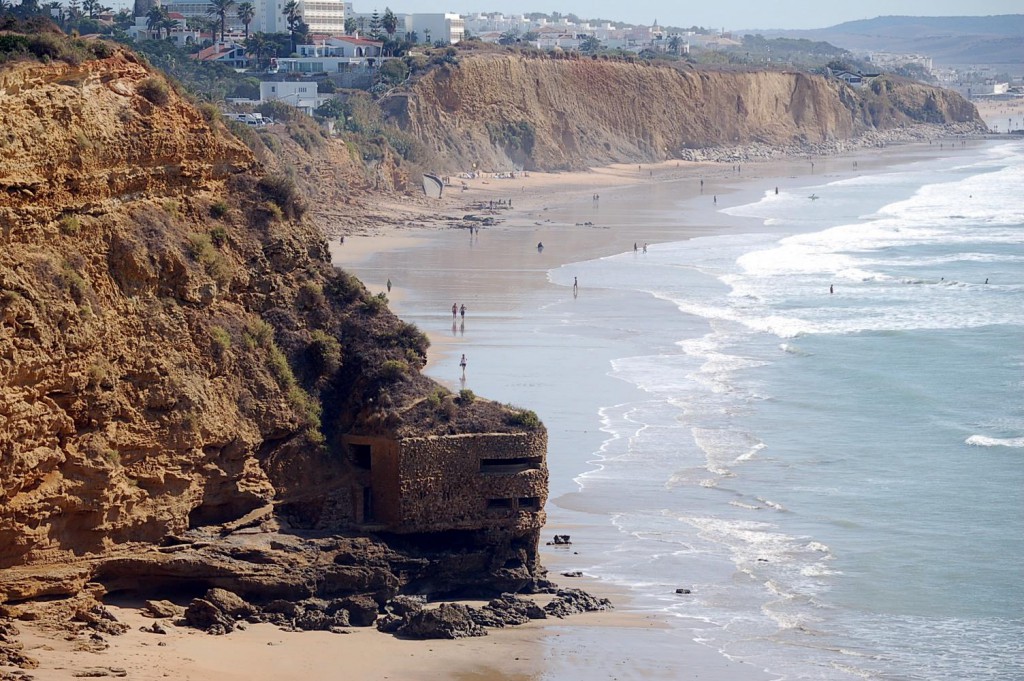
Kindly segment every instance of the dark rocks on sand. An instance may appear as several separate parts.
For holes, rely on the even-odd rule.
[[[156,634],[165,635],[169,632],[158,622],[156,622],[150,626],[144,626],[140,627],[140,631],[147,633],[151,633]]]
[[[417,596],[398,595],[385,605],[385,611],[401,618],[413,613],[418,612],[424,608],[425,604],[425,599]]]
[[[11,666],[23,669],[33,669],[39,666],[39,662],[23,653],[24,646],[20,643],[16,642],[16,638],[20,635],[20,631],[12,623],[0,620],[0,666]]]
[[[454,639],[466,637],[486,636],[486,630],[473,620],[469,607],[461,604],[443,603],[436,609],[425,609],[410,616],[404,625],[399,628],[397,633],[403,636],[416,639]]]
[[[676,594],[680,594],[687,595],[692,593],[690,589],[686,588],[677,588],[675,591]]]
[[[575,578],[582,577],[583,573],[577,570],[575,571],[567,571],[560,573],[562,576]]]
[[[179,617],[184,614],[184,608],[166,600],[148,600],[145,603],[141,614],[147,617],[158,618],[170,618]]]
[[[278,599],[268,602],[263,608],[264,614],[278,614],[288,618],[294,618],[299,610],[299,606],[294,602],[282,599]]]
[[[517,597],[515,595],[506,593],[497,598],[491,600],[482,610],[494,612],[504,625],[515,625],[522,624],[532,619],[546,619],[547,613],[538,605],[530,600]]]
[[[185,622],[192,627],[215,634],[230,633],[234,628],[234,620],[208,600],[197,598],[191,601],[184,615]]]
[[[608,599],[595,597],[579,589],[558,589],[555,598],[544,607],[545,612],[552,616],[560,618],[584,612],[613,609],[611,603]]]
[[[115,616],[111,613],[103,606],[98,604],[87,608],[82,608],[76,612],[74,618],[76,621],[85,622],[89,628],[100,633],[117,636],[125,633],[130,627],[126,624],[118,621]]]
[[[379,632],[388,633],[397,633],[400,628],[404,625],[405,621],[404,617],[394,614],[388,613],[377,619],[376,626]]]
[[[555,535],[552,542],[548,542],[547,545],[571,545],[570,535]]]
[[[358,595],[341,599],[335,603],[340,607],[347,611],[349,621],[352,626],[363,627],[373,626],[379,614],[379,608],[377,603],[372,597]]]
[[[224,589],[218,588],[210,588],[205,595],[204,599],[211,603],[225,614],[232,618],[238,618],[250,616],[258,611],[255,607],[247,602],[237,595]]]
[[[117,677],[127,677],[127,670],[117,667],[92,667],[73,672],[71,677],[78,678],[94,678]]]

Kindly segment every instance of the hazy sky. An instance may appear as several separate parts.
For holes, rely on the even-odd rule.
[[[499,11],[508,13],[551,12],[574,13],[583,18],[603,18],[647,25],[657,19],[660,25],[690,26],[695,25],[730,30],[760,28],[822,28],[846,21],[885,15],[939,16],[946,15],[986,15],[1024,13],[1024,2],[1016,0],[859,0],[852,2],[822,0],[817,2],[797,1],[706,0],[702,2],[666,0],[527,0],[520,2],[505,0],[353,0],[356,11],[372,11],[376,1],[381,12],[386,5],[396,12],[417,12],[446,11],[464,13],[479,11]]]

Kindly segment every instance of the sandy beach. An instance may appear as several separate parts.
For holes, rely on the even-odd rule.
[[[576,477],[590,468],[603,437],[595,417],[595,401],[623,401],[633,389],[607,376],[608,358],[629,354],[628,339],[575,348],[554,329],[536,329],[531,314],[548,305],[574,306],[572,315],[607,314],[607,308],[591,308],[586,291],[600,282],[581,281],[577,298],[566,281],[552,283],[547,273],[570,263],[642,249],[656,244],[737,230],[757,230],[759,225],[720,213],[720,209],[750,202],[776,188],[793,191],[892,165],[932,157],[939,148],[918,144],[839,156],[742,164],[668,162],[655,165],[618,165],[585,173],[531,174],[511,179],[484,177],[464,180],[467,189],[451,191],[434,211],[433,227],[377,230],[372,226],[330,244],[333,263],[357,275],[376,294],[391,280],[390,305],[398,315],[420,327],[432,340],[427,373],[454,389],[466,386],[481,396],[522,405],[537,411],[549,429],[550,498],[544,539],[562,532],[573,537],[572,547],[541,547],[553,581],[611,598],[617,610],[490,631],[487,637],[454,641],[405,641],[368,629],[352,629],[346,634],[283,632],[267,624],[219,637],[173,626],[164,637],[138,630],[152,622],[130,607],[112,607],[116,615],[132,627],[126,635],[109,638],[109,650],[82,652],[77,640],[66,640],[29,623],[19,623],[28,653],[43,663],[30,674],[40,681],[71,678],[93,668],[139,680],[174,678],[188,681],[290,679],[461,679],[467,681],[568,681],[574,679],[687,679],[760,681],[770,676],[694,641],[688,632],[651,610],[635,607],[627,590],[586,576],[591,554],[604,548],[613,529],[601,509],[576,503]],[[477,230],[437,228],[436,214],[461,218],[467,214],[496,217],[502,223]],[[659,315],[668,303],[654,299],[617,301]],[[469,358],[468,378],[461,382],[456,358],[464,352]],[[451,319],[452,302],[467,305],[466,319]],[[561,577],[560,572],[582,570],[584,578]],[[679,588],[689,585],[688,575],[680,575]]]
[[[1011,129],[1017,131],[1024,130],[1024,98],[1010,99],[986,99],[973,101],[980,115],[992,131],[999,133],[1004,133]]]
[[[795,191],[895,165],[950,153],[937,143],[902,146],[851,155],[812,159],[792,159],[742,165],[667,163],[651,166],[616,166],[591,173],[466,180],[469,189],[458,193],[479,201],[512,201],[512,209],[495,211],[505,222],[473,232],[467,229],[401,231],[384,235],[347,238],[344,245],[331,244],[336,265],[356,273],[375,293],[392,279],[391,308],[432,337],[428,373],[455,389],[467,386],[477,394],[534,408],[549,427],[551,482],[548,532],[570,532],[576,543],[572,552],[543,546],[543,559],[557,582],[559,572],[587,569],[592,553],[608,550],[610,518],[578,498],[576,476],[593,467],[592,458],[604,439],[594,415],[597,396],[606,404],[628,401],[630,388],[606,376],[609,357],[629,356],[629,344],[574,347],[554,329],[537,329],[530,310],[572,305],[572,315],[609,314],[609,308],[589,308],[586,280],[574,299],[568,274],[554,284],[547,273],[570,263],[637,250],[642,259],[644,246],[736,230],[757,231],[761,225],[719,213],[718,209],[749,203],[774,190]],[[597,616],[560,623],[558,638],[541,626],[536,644],[549,650],[540,679],[599,678],[659,678],[760,679],[769,677],[758,669],[732,661],[669,627],[654,636],[642,626],[618,630],[611,637]],[[606,655],[610,649],[634,660],[633,675],[624,675],[593,657],[575,671],[556,665],[560,651],[570,639]],[[620,300],[621,305],[639,306],[651,316],[665,313],[667,302],[650,299]],[[468,306],[465,320],[449,316],[452,302]],[[467,380],[461,381],[457,362],[463,352],[468,358]],[[621,611],[633,609],[627,592],[617,602]],[[591,580],[586,587],[601,590],[605,583]],[[488,672],[471,678],[496,678]]]

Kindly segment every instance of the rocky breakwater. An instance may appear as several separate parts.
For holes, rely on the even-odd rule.
[[[23,47],[0,70],[0,617],[78,622],[100,636],[109,629],[99,601],[113,592],[188,602],[214,588],[229,591],[264,611],[277,601],[360,599],[378,609],[401,593],[440,594],[534,591],[547,585],[536,554],[547,484],[545,429],[530,412],[447,391],[421,374],[428,340],[389,312],[385,298],[370,295],[360,282],[330,267],[326,245],[287,174],[269,174],[210,108],[198,110],[130,53],[108,43],[46,36],[47,64],[31,58],[39,36],[9,34],[4,46]],[[471,484],[442,528],[431,525],[421,498],[454,492],[450,476]]]
[[[528,58],[518,54],[463,55],[456,63],[440,65],[422,76],[407,92],[395,94],[383,103],[391,121],[435,151],[449,170],[477,167],[489,169],[576,170],[622,162],[649,162],[687,158],[692,150],[753,145],[810,153],[819,145],[829,145],[870,134],[928,124],[933,130],[954,124],[957,131],[980,131],[985,128],[973,106],[954,92],[887,77],[857,89],[837,80],[800,72],[703,70],[691,67],[608,60]]]

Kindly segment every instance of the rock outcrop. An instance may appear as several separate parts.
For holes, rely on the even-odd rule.
[[[869,131],[885,130],[922,123],[965,123],[965,129],[985,129],[973,106],[954,92],[890,78],[862,88],[802,72],[713,70],[596,59],[541,59],[505,54],[461,55],[459,62],[430,70],[406,92],[394,95],[384,104],[392,121],[433,150],[455,171],[477,166],[486,169],[569,170],[626,162],[650,162],[683,157],[685,150],[756,143],[781,147],[850,139]]]
[[[211,112],[197,109],[130,53],[107,45],[94,60],[12,61],[0,68],[0,603],[13,616],[28,599],[74,596],[85,588],[159,596],[169,590],[197,595],[218,587],[257,601],[365,595],[382,603],[402,590],[444,592],[466,589],[489,593],[535,587],[543,581],[535,547],[546,489],[543,426],[510,426],[517,412],[484,400],[461,404],[420,373],[428,342],[417,329],[397,319],[357,281],[331,267],[321,232],[304,217],[306,207],[286,174],[270,174]],[[421,440],[475,431],[473,424],[495,425],[501,433],[527,432],[542,461],[527,473],[532,508],[489,513],[486,498],[467,500],[480,522],[460,526],[456,548],[399,515],[376,525],[371,493],[379,478],[367,474],[370,446],[356,456],[345,440],[352,435],[390,444],[414,432]],[[372,535],[384,530],[401,538],[393,547]],[[494,477],[515,493],[514,474]],[[421,405],[427,395],[439,401],[435,409]]]

